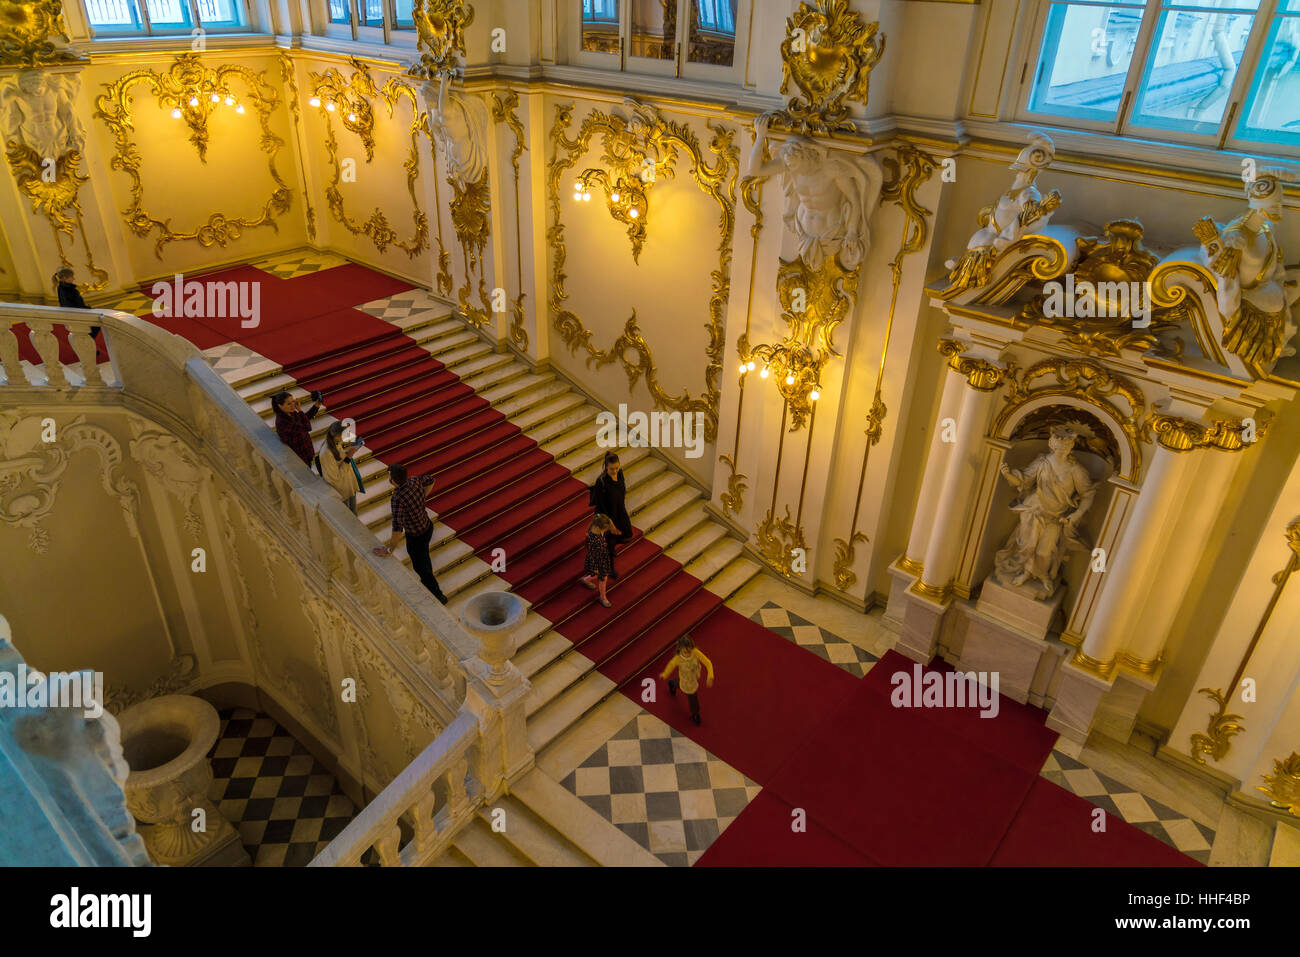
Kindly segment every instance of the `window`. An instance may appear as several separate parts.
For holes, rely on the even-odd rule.
[[[580,18],[579,51],[626,56],[629,70],[681,75],[686,64],[707,64],[726,67],[734,66],[738,0],[577,0],[576,5]]]
[[[187,32],[197,27],[208,29],[239,30],[248,26],[243,0],[84,0],[87,17],[96,34],[124,34],[135,33],[150,34]]]
[[[1197,141],[1218,146],[1227,140],[1300,146],[1300,0],[1049,0],[1026,104],[1028,113],[1076,119],[1082,125],[1119,132]]]
[[[414,0],[324,0],[329,24],[352,28],[348,30],[328,31],[335,36],[350,36],[355,40],[365,36],[357,32],[357,27],[373,31],[383,31],[385,43],[390,40],[388,32],[402,30],[413,31],[415,27],[413,16]],[[378,38],[372,31],[367,38],[373,41]]]

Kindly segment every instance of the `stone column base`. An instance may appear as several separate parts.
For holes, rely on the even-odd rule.
[[[1067,660],[1062,666],[1055,700],[1046,722],[1047,727],[1058,732],[1063,738],[1080,745],[1085,743],[1101,700],[1110,688],[1111,682],[1075,666]]]
[[[1133,732],[1139,710],[1147,695],[1156,687],[1158,675],[1141,676],[1122,671],[1116,674],[1112,688],[1101,701],[1093,721],[1093,730],[1123,744],[1127,744]]]
[[[901,631],[907,602],[906,593],[908,588],[917,580],[917,576],[901,566],[902,555],[886,568],[891,577],[891,584],[886,609],[882,617],[883,622],[895,631]]]
[[[915,586],[921,583],[916,582],[903,594],[906,604],[903,609],[900,637],[894,649],[913,660],[924,664],[930,662],[937,654],[946,614],[952,603],[950,596],[937,600],[918,593]]]
[[[527,741],[525,699],[532,687],[512,663],[506,662],[504,679],[494,684],[489,679],[493,677],[487,663],[476,657],[462,662],[466,671],[466,694],[464,706],[478,718],[483,742],[482,766],[480,770],[486,800],[492,800],[533,767],[535,756]]]

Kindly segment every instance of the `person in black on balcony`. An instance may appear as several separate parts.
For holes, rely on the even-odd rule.
[[[53,277],[54,287],[57,293],[60,306],[66,308],[89,309],[75,282],[75,271],[70,267],[65,266],[58,270]],[[90,335],[95,338],[99,335],[100,327],[95,326],[90,328]]]
[[[625,544],[633,539],[633,528],[625,505],[626,485],[617,453],[610,451],[604,456],[604,469],[592,487],[591,494],[596,513],[608,516],[614,525],[614,530],[605,534],[612,566],[616,545]],[[616,580],[619,576],[617,570],[611,566],[610,577]]]

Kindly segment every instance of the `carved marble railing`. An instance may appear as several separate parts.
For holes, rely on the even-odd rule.
[[[308,866],[359,866],[367,852],[373,850],[380,866],[423,866],[446,850],[458,831],[474,817],[483,802],[482,775],[478,766],[482,751],[476,747],[481,737],[478,718],[466,710],[363,810]],[[403,818],[412,835],[405,845],[401,844]]]
[[[507,683],[490,676],[477,639],[397,563],[373,557],[374,536],[213,371],[192,344],[137,318],[113,311],[89,311],[0,303],[0,355],[7,378],[0,388],[0,406],[47,410],[64,401],[75,408],[123,407],[168,428],[225,483],[220,503],[242,509],[267,531],[262,543],[296,566],[322,598],[309,613],[319,630],[329,632],[353,659],[378,664],[391,679],[382,682],[404,730],[433,727],[434,741],[395,779],[361,782],[382,790],[378,799],[330,845],[324,863],[353,864],[372,846],[383,863],[416,863],[429,859],[483,803],[532,765],[521,717],[528,683],[512,667]],[[86,374],[60,364],[53,325],[64,324]],[[42,362],[23,367],[12,325],[26,323]],[[110,362],[97,368],[88,329],[102,326]],[[416,839],[398,854],[396,821],[406,814]]]

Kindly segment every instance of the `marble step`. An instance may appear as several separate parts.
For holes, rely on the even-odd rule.
[[[473,331],[461,329],[456,331],[420,342],[420,346],[433,357],[443,361],[443,357],[466,347],[484,343]]]
[[[446,851],[427,866],[436,867],[472,867],[477,866],[460,850],[452,843]]]
[[[539,375],[528,373],[493,384],[483,390],[475,390],[477,394],[499,409],[502,403],[535,391],[542,391],[551,395],[569,391],[567,386],[553,374]]]
[[[695,532],[703,526],[719,529],[719,534],[726,534],[726,528],[713,520],[702,501],[693,507],[688,507],[658,525],[647,537],[666,551],[679,542],[686,536]]]
[[[709,581],[704,585],[707,589],[726,601],[756,577],[765,574],[765,567],[743,554],[733,560]]]
[[[685,567],[722,539],[728,537],[726,528],[716,522],[702,521],[688,533],[678,538],[664,553]],[[689,518],[698,513],[694,510],[688,509],[683,512]],[[660,537],[657,531],[653,540],[661,544]],[[702,504],[697,511],[703,513]],[[663,523],[661,530],[669,523]]]
[[[744,546],[738,539],[726,537],[716,541],[685,567],[685,571],[707,584],[711,578],[727,567],[732,561],[743,553]]]
[[[530,437],[541,446],[545,447],[549,440],[572,430],[587,430],[590,439],[594,439],[596,433],[595,414],[591,407],[584,404],[571,409],[563,414],[547,420],[525,430]]]
[[[512,658],[513,663],[530,681],[534,675],[550,664],[572,647],[572,643],[550,627],[550,623],[537,614],[532,616],[545,623],[545,628],[541,634],[521,645]]]
[[[462,356],[454,357],[452,353],[440,358],[450,370],[463,380],[472,375],[509,364],[512,360],[510,356],[495,353],[485,342],[477,346],[466,347]]]
[[[483,867],[524,866],[534,866],[533,862],[507,842],[499,840],[499,835],[493,833],[490,826],[480,817],[475,817],[463,827],[452,842],[454,848],[461,852],[474,866]]]
[[[592,666],[592,662],[582,654],[575,652],[558,657],[542,670],[530,676],[531,688],[526,699],[526,713],[530,719],[539,710],[557,698],[582,677]]]
[[[551,397],[536,405],[511,416],[511,423],[532,436],[533,427],[563,416],[576,410],[586,412],[586,403],[582,396],[567,390],[561,394]]]
[[[581,681],[560,693],[556,698],[530,714],[527,724],[528,741],[534,752],[540,752],[616,687],[611,680],[598,672],[593,672]]]
[[[634,526],[648,532],[693,504],[701,502],[703,498],[702,494],[693,486],[686,484],[684,478],[681,484],[668,494],[641,508],[631,512]]]
[[[499,811],[504,811],[505,815],[499,830],[492,831],[495,837],[510,844],[516,852],[541,867],[594,867],[596,862],[567,840],[544,820],[539,818],[512,795],[503,795],[479,811],[479,819],[491,824],[494,817],[500,820]]]
[[[539,770],[535,770],[511,786],[512,796],[594,862],[602,866],[622,867],[637,866],[662,866],[662,862],[580,799]]]

